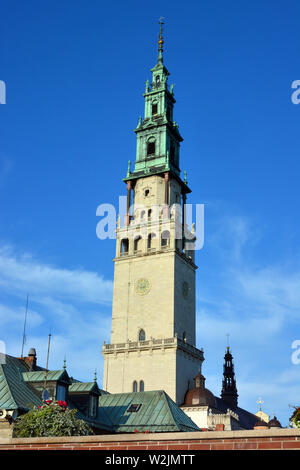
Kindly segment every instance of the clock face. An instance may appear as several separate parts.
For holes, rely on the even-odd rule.
[[[182,284],[182,293],[184,298],[187,299],[189,292],[189,286],[187,282],[185,280]]]
[[[138,280],[136,286],[136,292],[141,295],[143,295],[147,294],[150,290],[151,286],[150,287],[150,282],[149,280],[145,278],[142,278]]]

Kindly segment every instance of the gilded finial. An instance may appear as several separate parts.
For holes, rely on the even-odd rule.
[[[163,36],[163,26],[164,22],[163,21],[164,17],[160,17],[159,20],[160,29],[158,43],[158,53],[159,51],[158,58],[158,63],[161,64],[163,63],[163,43],[164,45]]]
[[[66,356],[64,357],[63,370],[66,370]]]
[[[97,371],[95,368],[94,377],[94,381],[96,384],[97,380]]]

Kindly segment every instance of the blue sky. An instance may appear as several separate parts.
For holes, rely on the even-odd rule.
[[[96,236],[96,207],[103,203],[117,204],[119,195],[125,194],[124,178],[128,161],[135,159],[135,128],[143,109],[143,94],[145,82],[156,62],[157,19],[165,16],[165,63],[171,75],[176,100],[175,117],[184,140],[181,149],[181,168],[187,171],[189,185],[193,191],[187,202],[205,204],[205,245],[197,254],[197,345],[204,348],[206,385],[216,394],[220,395],[223,359],[227,332],[235,361],[240,406],[255,412],[259,395],[264,399],[263,409],[270,414],[274,412],[285,426],[292,411],[287,404],[299,405],[300,366],[291,362],[291,343],[299,338],[300,301],[299,140],[300,105],[291,103],[292,82],[300,78],[299,2],[267,1],[152,2],[48,1],[11,1],[1,5],[1,23],[0,79],[5,81],[7,89],[6,105],[0,105],[0,339],[5,341],[7,354],[20,355],[26,297],[29,292],[29,310],[25,350],[35,346],[41,365],[45,365],[49,330],[53,336],[49,367],[60,368],[66,353],[68,372],[81,380],[92,379],[95,367],[102,382],[101,344],[109,340],[115,242],[111,240],[100,241]]]

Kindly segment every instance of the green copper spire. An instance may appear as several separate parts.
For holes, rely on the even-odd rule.
[[[146,81],[143,95],[145,102],[144,115],[139,119],[137,127],[134,131],[137,137],[136,158],[133,169],[128,168],[127,174],[124,181],[133,180],[146,176],[161,173],[170,172],[184,184],[180,177],[180,144],[183,140],[180,134],[178,126],[173,117],[175,102],[173,84],[169,89],[168,82],[169,73],[163,62],[163,46],[164,42],[163,35],[163,19],[162,16],[159,20],[158,53],[158,59],[156,65],[151,69],[152,79]]]

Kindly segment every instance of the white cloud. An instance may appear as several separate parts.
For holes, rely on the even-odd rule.
[[[29,304],[27,320],[25,354],[30,347],[34,347],[37,351],[39,365],[45,366],[48,342],[48,333],[52,334],[49,367],[56,368],[62,368],[64,356],[67,356],[67,368],[70,374],[77,378],[84,380],[91,380],[93,371],[97,368],[99,380],[101,382],[102,364],[101,347],[104,340],[108,342],[110,334],[111,308],[113,281],[105,279],[97,273],[81,269],[64,269],[44,263],[28,253],[19,255],[11,246],[1,246],[0,251],[0,290],[5,300],[0,305],[0,322],[1,340],[5,341],[7,353],[19,356],[22,342],[26,295],[29,293]]]
[[[50,295],[59,298],[71,298],[76,300],[90,302],[98,304],[106,304],[111,302],[113,284],[111,280],[106,280],[99,274],[81,269],[72,270],[59,268],[42,263],[35,259],[32,255],[27,253],[18,256],[11,246],[2,246],[0,249],[0,286],[11,291],[24,293],[28,292],[34,295]]]

